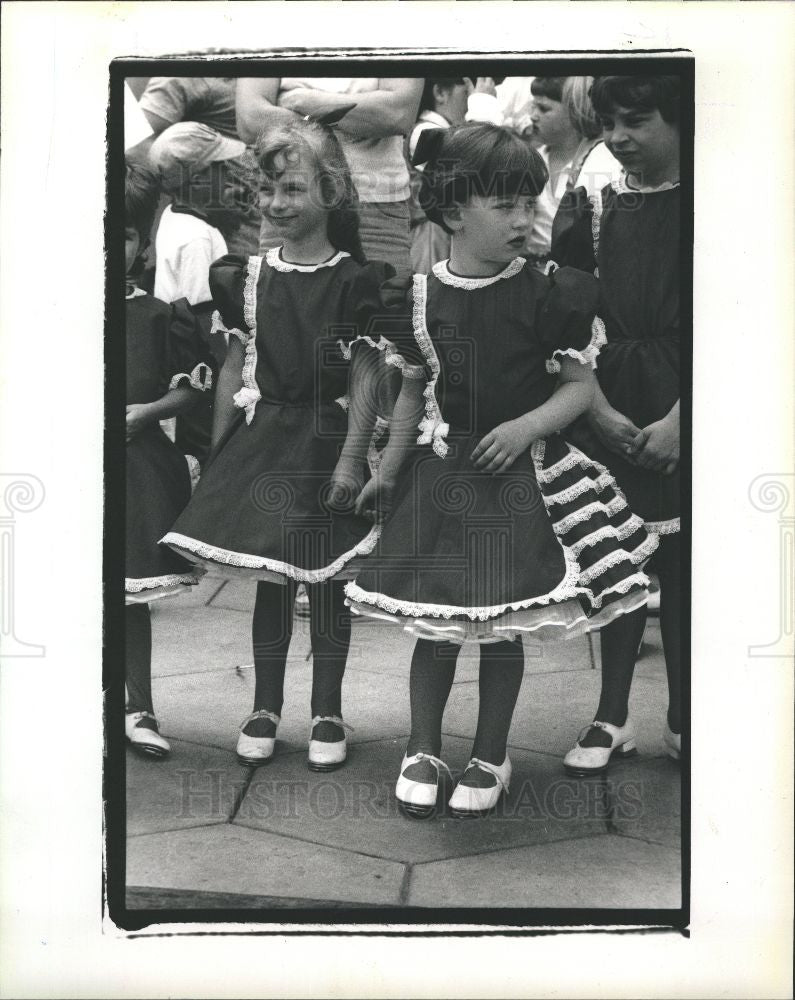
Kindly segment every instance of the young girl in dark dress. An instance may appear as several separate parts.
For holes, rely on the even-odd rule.
[[[589,413],[569,431],[571,438],[598,460],[608,462],[632,507],[645,519],[647,529],[661,539],[653,564],[660,577],[660,617],[669,688],[669,707],[662,738],[668,755],[678,759],[681,747],[680,658],[680,442],[679,438],[680,354],[680,188],[679,77],[604,77],[595,79],[590,96],[603,124],[606,144],[625,169],[622,177],[589,200],[581,188],[566,195],[556,218],[553,234],[553,259],[598,274],[600,290],[599,315],[605,326],[607,341],[600,354],[597,389]],[[638,647],[644,631],[646,611],[643,607],[602,631],[602,691],[594,723],[584,731],[565,761],[568,771],[585,774],[605,769],[611,753],[634,738],[634,727],[628,716],[628,700]]]
[[[283,234],[283,245],[255,258],[224,257],[211,267],[210,286],[219,314],[215,325],[229,332],[229,350],[217,391],[212,451],[193,499],[162,541],[190,559],[228,575],[241,575],[258,581],[252,632],[256,682],[253,713],[242,722],[236,750],[242,763],[256,767],[272,758],[283,699],[283,686],[297,584],[305,583],[309,594],[313,673],[309,767],[316,770],[336,769],[346,760],[345,724],[342,719],[341,688],[350,640],[350,613],[344,604],[343,579],[351,576],[353,561],[373,549],[381,529],[331,496],[332,480],[348,430],[348,363],[337,344],[368,328],[370,312],[379,307],[379,284],[394,272],[385,265],[365,264],[358,236],[356,194],[343,153],[333,132],[319,123],[300,119],[265,129],[256,149],[262,173],[261,207],[266,218]],[[358,489],[367,474],[357,467]]]
[[[152,642],[149,602],[186,590],[199,580],[190,564],[174,553],[159,546],[157,542],[191,497],[191,477],[187,460],[160,428],[159,421],[188,410],[212,384],[211,358],[203,346],[198,324],[184,299],[168,305],[142,291],[128,278],[126,297],[126,581],[126,670],[127,704],[125,734],[135,749],[153,756],[165,756],[171,747],[159,733],[153,706],[151,688],[151,652]],[[147,243],[159,195],[157,177],[143,166],[128,164],[125,191],[126,229],[126,265],[128,276],[139,264]]]
[[[399,804],[411,815],[428,816],[436,804],[440,760],[442,715],[452,686],[460,643],[469,638],[480,643],[480,706],[472,758],[449,803],[455,815],[467,816],[491,810],[508,787],[512,768],[505,747],[523,672],[522,635],[555,641],[598,626],[646,604],[648,580],[640,569],[656,544],[618,490],[609,471],[566,443],[558,433],[590,406],[601,330],[594,320],[598,291],[593,277],[567,267],[543,276],[519,256],[533,216],[534,200],[547,178],[539,155],[505,129],[473,123],[421,135],[418,153],[429,157],[423,176],[423,205],[428,216],[452,232],[451,258],[434,266],[431,276],[415,275],[410,293],[410,335],[380,346],[405,375],[380,467],[359,496],[358,510],[391,506],[377,550],[346,590],[351,606],[359,613],[395,622],[418,637],[411,665],[411,735],[396,788]],[[408,453],[412,461],[397,475]]]

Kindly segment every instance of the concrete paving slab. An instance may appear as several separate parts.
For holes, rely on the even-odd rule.
[[[413,636],[387,624],[378,624],[362,627],[357,620],[354,624],[349,662],[349,668],[367,670],[378,673],[398,673],[408,676],[415,640]],[[534,643],[528,639],[524,641],[526,673],[545,673],[566,670],[586,670],[592,668],[592,660],[587,637],[583,637],[562,643],[546,644]],[[480,651],[475,643],[465,643],[458,657],[455,684],[478,679]]]
[[[127,851],[127,884],[131,886],[240,894],[252,896],[318,898],[346,901],[355,904],[399,904],[404,865],[347,851],[341,851],[234,825],[223,825],[136,837],[129,841]],[[251,903],[257,907],[261,901],[254,898]]]
[[[408,905],[430,907],[460,906],[469,907],[537,907],[678,908],[681,904],[680,854],[670,848],[612,835],[549,843],[418,865],[412,870],[408,890]]]
[[[166,599],[152,603],[152,610],[169,609],[177,610],[183,608],[205,606],[223,586],[224,580],[218,577],[205,574],[197,585],[173,598]]]
[[[154,678],[153,697],[164,735],[234,752],[240,723],[252,711],[254,688],[254,670],[229,668],[223,671]],[[348,738],[353,743],[387,737],[404,736],[410,729],[408,686],[406,678],[391,674],[380,676],[368,672],[351,670],[346,673],[343,688],[343,710],[345,719],[356,729]],[[277,752],[306,751],[309,736],[312,672],[311,663],[292,656],[288,660],[285,678],[285,700],[282,710],[282,722],[278,729]]]
[[[509,735],[509,744],[561,757],[573,746],[579,731],[592,720],[599,699],[600,671],[584,670],[544,674],[525,674]],[[662,732],[667,702],[667,686],[664,679],[638,677],[633,684],[630,700],[630,712],[638,730],[638,747],[642,754],[660,757],[663,753]],[[477,683],[456,686],[452,694],[445,715],[443,732],[459,737],[475,733],[479,698]]]
[[[171,755],[163,760],[144,758],[128,747],[126,756],[127,834],[131,836],[227,822],[248,775],[231,754],[174,740]]]
[[[560,773],[553,758],[512,749],[513,777],[510,794],[489,817],[458,819],[450,815],[447,803],[453,788],[446,778],[437,815],[426,820],[411,819],[401,814],[393,791],[405,747],[405,740],[386,740],[353,746],[346,766],[335,773],[317,774],[308,771],[303,758],[293,755],[259,769],[250,783],[233,823],[322,844],[359,851],[398,861],[414,862],[457,857],[523,844],[607,834],[608,796],[588,783],[577,782]],[[469,760],[471,745],[463,740],[445,740],[442,755],[458,778]]]
[[[606,783],[610,813],[610,828],[612,832],[667,846],[679,850],[681,845],[681,774],[679,764],[668,758],[639,761],[614,772]]]
[[[153,608],[152,619],[152,676],[156,677],[227,670],[252,661],[251,615],[245,612],[227,611],[221,612],[206,606],[178,608],[175,604],[173,609]]]
[[[253,612],[256,595],[256,581],[232,579],[223,581],[223,585],[212,598],[211,606],[218,609]]]

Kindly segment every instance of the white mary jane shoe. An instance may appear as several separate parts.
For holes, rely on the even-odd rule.
[[[155,730],[138,724],[145,718],[152,720],[157,726],[157,721],[154,715],[146,711],[125,713],[125,735],[135,750],[153,757],[161,758],[167,756],[171,750],[170,743]]]
[[[607,769],[612,754],[624,757],[635,755],[637,751],[635,739],[635,728],[628,718],[623,728],[596,720],[580,732],[576,746],[565,755],[563,765],[567,773],[580,777],[603,772]],[[596,746],[592,747],[582,747],[579,742],[592,727],[603,729],[611,738],[611,745],[607,747]]]
[[[347,745],[344,730],[353,731],[352,727],[347,724],[338,716],[317,716],[312,718],[311,727],[312,731],[319,722],[330,722],[343,730],[343,739],[338,741],[330,742],[310,738],[308,753],[308,768],[314,771],[323,772],[335,770],[345,763],[347,756]]]
[[[505,761],[499,766],[486,762],[474,757],[470,760],[464,773],[464,778],[469,770],[474,767],[493,775],[496,780],[494,785],[486,787],[463,785],[460,780],[449,802],[449,806],[453,815],[460,818],[484,815],[492,810],[497,804],[503,792],[508,792],[512,769],[509,757],[506,755]]]
[[[404,755],[395,791],[399,807],[403,812],[412,817],[419,818],[426,818],[431,815],[436,806],[440,775],[442,768],[452,777],[449,767],[439,758],[425,752],[420,752],[411,756]],[[407,768],[422,760],[427,760],[431,762],[436,770],[437,777],[435,782],[421,782],[406,777],[404,773]]]
[[[269,718],[277,727],[281,717],[267,710],[257,710],[241,722],[236,751],[238,761],[245,766],[254,767],[260,766],[270,760],[274,753],[275,743],[275,737],[256,737],[245,734],[243,731],[248,723],[258,718]]]
[[[680,760],[681,754],[681,734],[677,734],[672,731],[666,721],[665,727],[663,733],[663,741],[667,755],[675,760]]]

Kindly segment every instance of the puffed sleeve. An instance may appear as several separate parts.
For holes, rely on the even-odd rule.
[[[547,352],[546,370],[553,374],[560,371],[559,357],[564,356],[570,357],[595,369],[597,354],[606,341],[603,324],[595,314],[598,304],[598,281],[592,276],[570,266],[554,270],[547,278],[548,288],[538,315],[539,336]]]
[[[551,258],[561,267],[565,266],[577,268],[592,274],[596,268],[593,240],[593,204],[584,187],[579,187],[565,193],[561,201],[553,221],[551,251]]]
[[[186,385],[196,390],[207,391],[212,388],[215,361],[201,334],[201,327],[187,300],[183,297],[170,305],[170,312],[166,359],[168,386],[169,390]]]
[[[245,319],[245,289],[249,266],[248,260],[244,256],[226,255],[213,263],[210,267],[209,276],[210,291],[215,309],[212,320],[211,336],[218,332],[238,337],[245,346],[250,336],[249,327]]]
[[[373,262],[363,267],[353,283],[350,296],[350,330],[339,343],[344,356],[350,359],[353,346],[361,341],[382,352],[386,363],[399,368],[405,378],[428,379],[428,375],[422,353],[414,336],[412,321],[411,280],[397,277],[393,268],[388,264]]]

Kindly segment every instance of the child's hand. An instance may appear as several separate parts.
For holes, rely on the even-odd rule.
[[[349,513],[354,510],[357,499],[362,491],[365,477],[363,461],[358,463],[341,459],[338,463],[331,478],[326,505],[329,510],[339,513]]]
[[[632,421],[620,412],[611,408],[592,412],[589,416],[590,423],[601,442],[610,450],[635,463],[635,453],[644,445],[647,436],[646,432],[636,427]]]
[[[126,407],[126,440],[128,441],[147,426],[154,421],[150,413],[149,408],[147,404],[128,404]]]
[[[356,514],[367,518],[375,522],[386,518],[390,511],[394,497],[395,481],[377,473],[367,482],[357,498],[354,509]]]
[[[521,417],[499,425],[483,437],[470,456],[476,468],[489,472],[499,472],[508,470],[516,459],[520,455],[533,443],[534,437],[526,421]]]
[[[645,438],[640,447],[633,450],[633,460],[641,467],[668,475],[674,472],[680,461],[680,441],[678,421],[666,417],[647,426],[644,430]]]

